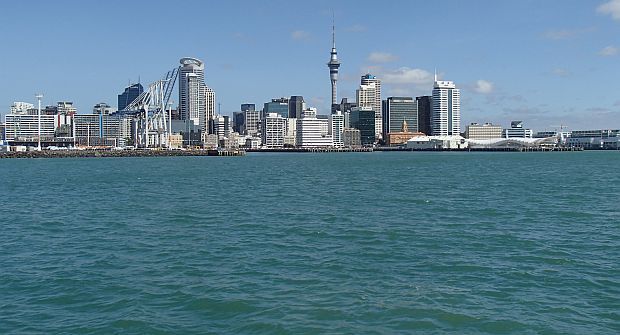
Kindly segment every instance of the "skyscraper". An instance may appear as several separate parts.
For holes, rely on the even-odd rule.
[[[202,131],[207,131],[209,122],[213,117],[215,113],[215,93],[211,88],[207,87],[204,81],[204,63],[199,59],[186,57],[180,60],[181,66],[179,69],[179,112],[182,120],[192,120],[195,125],[199,125]]]
[[[288,118],[298,118],[301,116],[301,112],[305,109],[305,103],[303,97],[304,96],[291,96],[289,100],[289,109],[288,107],[289,113]]]
[[[431,135],[431,96],[420,96],[416,97],[416,101],[418,114],[418,131],[423,133],[427,135]]]
[[[276,99],[272,99],[271,102],[264,103],[264,106],[261,117],[264,118],[270,113],[276,113],[280,115],[284,118],[289,117],[289,102],[288,98],[283,97]]]
[[[357,97],[357,107],[366,109],[369,108],[375,112],[375,138],[379,140],[382,136],[382,112],[381,89],[381,80],[370,74],[366,74],[361,77],[361,83],[359,88],[356,93]]]
[[[332,29],[332,48],[330,54],[330,60],[327,64],[329,69],[330,74],[331,86],[331,103],[330,110],[333,105],[337,104],[337,90],[338,70],[340,66],[340,62],[338,61],[335,40],[335,27],[333,24]]]
[[[403,122],[406,122],[409,131],[418,132],[418,114],[416,101],[411,97],[390,97],[383,101],[383,119],[384,125],[383,134],[383,138],[387,140],[387,133],[401,132],[403,127]]]
[[[432,108],[431,119],[432,135],[437,136],[441,136],[450,135],[455,136],[460,135],[460,90],[456,88],[454,82],[450,81],[438,81],[435,74],[435,81],[432,93]]]
[[[127,105],[133,102],[144,90],[142,84],[136,83],[138,84],[132,84],[125,88],[124,92],[118,96],[118,110],[120,111],[125,109]]]

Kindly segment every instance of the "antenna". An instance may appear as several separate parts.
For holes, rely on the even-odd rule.
[[[334,50],[336,48],[335,39],[335,16],[333,8],[332,9],[332,38],[333,46]]]
[[[437,76],[437,70],[435,66],[434,73],[434,80],[436,83],[438,79]]]
[[[38,143],[37,150],[40,151],[41,151],[41,99],[43,98],[43,94],[39,93],[38,93],[34,96],[37,98],[38,102]]]

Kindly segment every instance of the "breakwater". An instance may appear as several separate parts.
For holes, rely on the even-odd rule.
[[[41,151],[2,152],[0,152],[0,158],[86,158],[109,157],[161,157],[184,156],[244,156],[246,151],[240,150],[232,150],[228,151],[214,150],[60,150],[56,151],[52,150],[45,150]]]

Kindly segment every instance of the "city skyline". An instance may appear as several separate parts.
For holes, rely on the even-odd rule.
[[[91,3],[84,7],[74,6],[69,1],[49,2],[2,3],[3,12],[14,14],[2,21],[2,42],[16,50],[3,55],[0,113],[6,115],[13,100],[34,103],[34,92],[44,92],[43,104],[52,105],[59,101],[74,101],[79,113],[87,113],[98,102],[113,104],[128,82],[141,77],[143,85],[158,79],[182,57],[197,57],[205,62],[205,81],[216,93],[224,115],[238,111],[241,103],[262,104],[280,96],[301,95],[322,114],[328,114],[331,91],[325,60],[332,45],[332,18],[335,17],[339,61],[338,100],[345,96],[354,101],[360,75],[369,72],[381,79],[384,87],[382,97],[431,95],[433,83],[433,68],[438,67],[441,79],[454,81],[461,90],[462,129],[470,122],[489,122],[506,125],[512,120],[524,120],[528,126],[542,131],[563,123],[571,129],[617,128],[620,106],[620,84],[609,79],[619,75],[617,35],[620,31],[620,2],[616,0],[575,3],[548,2],[543,5],[530,1],[509,4],[488,2],[465,4],[455,2],[431,4],[401,2],[381,5],[368,2],[316,2],[310,7],[278,1],[261,4],[239,1],[212,6],[220,13],[182,29],[172,22],[162,25],[149,23],[139,26],[131,13],[141,5],[121,2]],[[137,42],[150,41],[149,31],[160,38],[163,45],[161,52],[149,52]],[[174,4],[158,2],[145,13],[154,17],[173,10]],[[292,11],[301,7],[308,20],[293,20],[282,16],[281,8]],[[264,19],[246,22],[237,16],[240,5]],[[70,22],[44,20],[56,13],[71,17]],[[197,2],[189,4],[208,13],[209,5]],[[96,20],[97,14],[110,20]],[[407,22],[407,13],[416,19]],[[162,15],[174,21],[175,15]],[[125,12],[115,11],[122,4]]]

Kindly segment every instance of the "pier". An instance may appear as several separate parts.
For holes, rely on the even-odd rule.
[[[163,157],[186,156],[210,156],[225,157],[244,156],[246,151],[240,150],[199,150],[194,150],[54,150],[6,152],[0,152],[0,159],[3,158],[87,158],[110,157]]]

